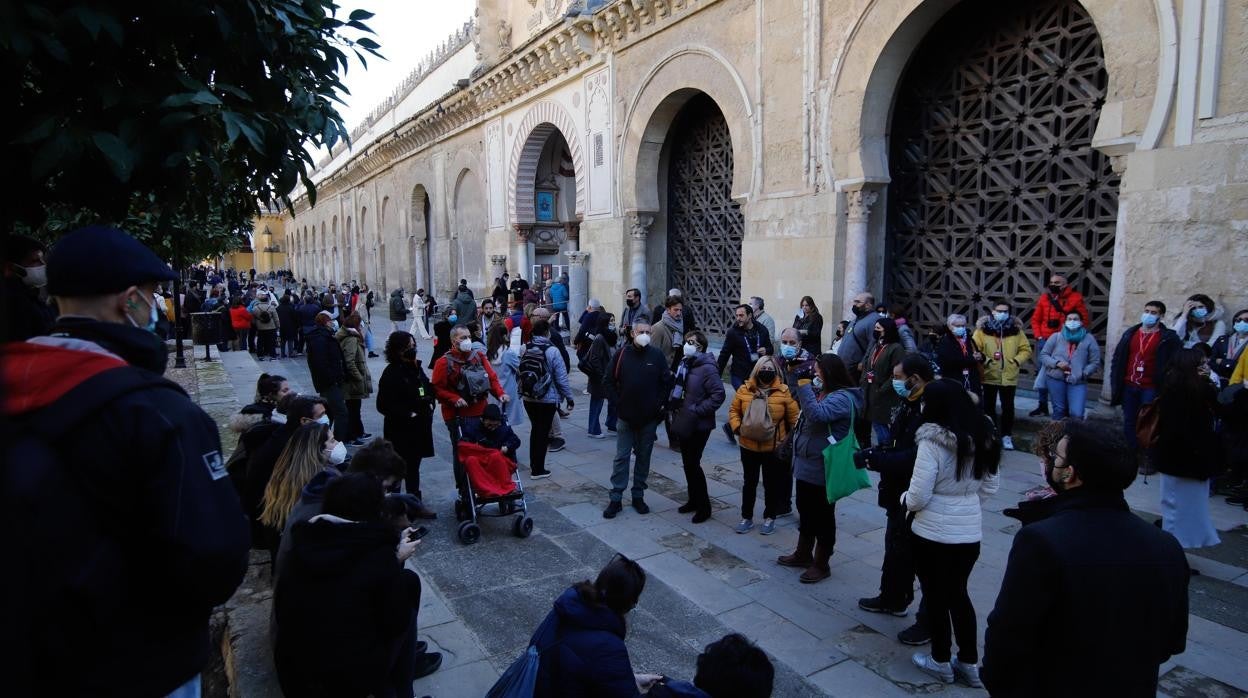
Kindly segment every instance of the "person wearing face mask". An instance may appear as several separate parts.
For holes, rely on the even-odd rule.
[[[683,303],[679,297],[669,296],[665,301],[658,321],[652,327],[652,345],[663,353],[668,366],[675,371],[682,358],[682,343],[686,330],[683,318]],[[670,449],[680,451],[680,439],[673,433],[671,420],[674,415],[670,410],[666,416],[665,425],[668,435]]]
[[[628,342],[632,340],[630,333],[633,325],[638,320],[645,319],[649,325],[649,316],[642,302],[640,289],[633,288],[626,291],[624,301],[626,306],[620,316],[621,338]]]
[[[1248,345],[1248,309],[1237,311],[1233,316],[1232,331],[1219,338],[1213,343],[1210,360],[1212,369],[1219,377],[1222,384],[1235,384],[1232,380],[1236,366]]]
[[[782,372],[785,377],[786,383],[790,383],[791,389],[810,380],[810,376],[813,376],[813,367],[816,357],[802,347],[800,333],[794,328],[790,327],[785,329],[781,332],[779,350],[782,363]],[[792,376],[800,376],[795,384],[788,378]]]
[[[346,398],[345,385],[347,377],[346,358],[336,335],[340,327],[327,311],[321,311],[316,317],[316,327],[305,339],[307,362],[315,390],[325,399],[329,407],[329,417],[333,423],[335,438],[343,443],[350,440],[351,427]]]
[[[830,350],[831,353],[835,353],[839,355],[839,348],[843,342],[845,333],[851,325],[850,321],[841,320],[838,324],[833,336],[833,341]]]
[[[1163,320],[1167,308],[1162,301],[1154,300],[1146,303],[1140,316],[1141,321],[1124,332],[1114,351],[1111,370],[1111,405],[1121,405],[1123,414],[1123,434],[1128,447],[1134,451],[1139,448],[1136,429],[1140,408],[1154,400],[1166,371],[1173,358],[1182,347],[1182,342],[1177,333],[1166,327]],[[1140,463],[1148,472],[1149,466],[1146,460]]]
[[[1047,479],[1057,494],[1032,505],[1037,511],[1015,536],[994,608],[987,617],[981,680],[992,696],[1156,696],[1160,664],[1185,651],[1189,619],[1189,565],[1176,539],[1131,512],[1122,492],[1135,480],[1134,452],[1108,426],[1068,421],[1041,455]],[[1055,646],[1095,671],[1055,671],[1053,664],[1035,660],[1052,652]]]
[[[1039,359],[1045,371],[1049,395],[1052,401],[1052,415],[1055,420],[1067,418],[1085,419],[1087,388],[1087,380],[1101,369],[1101,351],[1094,337],[1084,326],[1078,313],[1072,312],[1067,315],[1062,333],[1049,337]]]
[[[259,521],[262,510],[264,494],[277,461],[298,429],[305,424],[316,423],[329,426],[329,419],[325,401],[315,396],[297,396],[287,407],[285,419],[257,448],[249,450],[241,496],[244,511],[252,525],[252,548],[274,551],[276,545],[275,540]]]
[[[946,333],[938,341],[935,350],[935,356],[940,369],[940,375],[960,382],[965,389],[973,393],[978,397],[982,395],[982,380],[984,355],[968,330],[966,316],[956,313],[949,316],[946,323]]]
[[[177,385],[163,377],[169,352],[154,332],[155,286],[177,276],[159,257],[124,231],[95,225],[66,234],[50,252],[47,262],[47,288],[61,314],[46,334],[0,346],[8,454],[0,498],[10,570],[2,612],[6,634],[22,639],[6,651],[6,692],[16,695],[38,694],[53,676],[58,690],[68,695],[103,695],[123,689],[132,695],[165,695],[181,691],[199,692],[199,676],[209,660],[208,621],[213,608],[231,598],[248,565],[248,526],[227,473],[216,423]]]
[[[1172,329],[1182,340],[1184,348],[1189,348],[1201,343],[1211,346],[1226,334],[1226,326],[1223,320],[1223,310],[1216,307],[1212,298],[1204,294],[1199,293],[1189,296],[1180,312],[1176,315]]]
[[[358,311],[352,311],[344,317],[342,325],[334,336],[342,351],[344,364],[343,393],[348,412],[349,430],[346,436],[350,446],[360,446],[372,435],[365,432],[362,420],[362,402],[371,396],[373,389],[371,374],[369,370],[365,353],[365,342],[362,319]]]
[[[432,430],[432,421],[436,399],[433,386],[416,354],[416,339],[409,333],[401,331],[390,334],[385,347],[386,366],[379,380],[376,402],[377,411],[383,416],[383,437],[393,444],[396,451],[406,463],[405,491],[423,500],[420,481],[420,467],[423,459],[433,457],[435,453]],[[435,518],[436,514],[426,508],[424,518]]]
[[[252,314],[248,311],[243,302],[243,297],[236,296],[231,299],[229,313],[229,318],[233,332],[232,351],[246,351],[248,347],[248,340],[253,320]]]
[[[763,524],[760,529],[761,535],[772,535],[775,530],[775,519],[792,513],[792,479],[789,467],[777,458],[776,449],[796,424],[799,410],[798,403],[782,380],[777,360],[769,355],[759,358],[749,378],[737,390],[728,413],[727,426],[737,438],[744,475],[741,510],[742,519],[734,530],[741,535],[754,529],[753,515],[759,480],[761,474],[764,490]],[[750,408],[757,399],[766,404],[766,412]]]
[[[808,296],[802,296],[797,314],[794,317],[792,327],[801,335],[802,348],[813,356],[817,356],[821,349],[821,337],[824,321],[821,314],[812,297]]]
[[[4,307],[4,322],[0,341],[22,341],[31,337],[46,334],[53,324],[54,312],[42,295],[47,283],[47,272],[44,260],[44,246],[30,237],[10,234],[5,237],[3,249]]]
[[[1071,312],[1077,312],[1085,326],[1090,322],[1086,303],[1082,294],[1069,285],[1066,275],[1055,273],[1050,277],[1046,292],[1038,298],[1031,318],[1031,323],[1036,345],[1035,353],[1038,360],[1045,343],[1049,337],[1061,332],[1067,315]],[[1030,416],[1049,415],[1047,384],[1043,370],[1038,370],[1034,386],[1039,395],[1037,408],[1031,412]]]
[[[1015,414],[1014,401],[1021,364],[1032,358],[1030,343],[1025,336],[1021,322],[1011,315],[1009,303],[998,302],[990,315],[985,315],[979,319],[973,338],[985,355],[983,388],[985,413],[994,421],[1002,438],[1002,445],[1005,450],[1013,450],[1012,433]],[[998,395],[1001,403],[1001,415],[999,419],[996,414]]]
[[[837,352],[849,371],[852,378],[857,382],[861,377],[857,368],[872,344],[872,333],[875,323],[879,318],[879,314],[874,311],[875,301],[873,294],[864,291],[855,296],[850,307],[854,317],[844,334],[843,341],[838,345]],[[817,353],[817,349],[811,353]]]
[[[715,358],[707,351],[708,343],[704,334],[697,330],[686,334],[682,345],[682,357],[677,366],[669,410],[675,413],[668,423],[669,433],[680,440],[683,467],[687,483],[688,501],[677,509],[681,513],[694,513],[692,523],[700,523],[710,518],[712,511],[701,460],[709,435],[714,429],[715,413],[725,400],[725,393],[720,375],[716,369]]]
[[[513,303],[522,303],[525,292],[529,290],[529,283],[525,280],[519,271],[509,285],[509,289],[511,293],[511,299]]]
[[[651,327],[648,321],[638,320],[633,325],[631,343],[619,348],[606,371],[604,382],[608,395],[614,398],[618,407],[618,439],[611,480],[610,502],[602,514],[604,518],[612,519],[622,511],[622,498],[629,481],[629,465],[634,456],[632,487],[632,505],[637,514],[646,514],[650,509],[643,499],[658,422],[662,420],[664,408],[674,379],[665,358],[658,349],[650,345]]]
[[[866,398],[866,418],[870,421],[876,444],[885,444],[890,440],[889,425],[893,412],[901,403],[902,398],[893,388],[891,381],[895,367],[900,364],[906,353],[900,342],[900,338],[894,320],[882,316],[873,327],[873,344],[860,367],[862,376],[860,383]]]
[[[474,349],[468,329],[460,325],[453,328],[449,336],[450,350],[436,360],[431,379],[437,400],[440,404],[443,418],[453,442],[460,437],[456,422],[479,419],[488,404],[490,394],[505,407],[511,399],[503,389],[494,370],[484,352]],[[455,468],[456,486],[462,494],[467,484],[460,468]]]
[[[525,413],[523,404],[520,400],[518,378],[520,357],[519,352],[512,350],[508,331],[502,323],[497,323],[487,332],[486,354],[505,392],[510,397],[506,406],[506,417],[509,424],[517,426],[524,423]]]
[[[593,439],[606,439],[600,419],[604,403],[607,409],[605,425],[608,433],[617,433],[617,406],[605,387],[604,381],[607,369],[611,365],[619,338],[617,332],[616,320],[613,314],[603,312],[599,315],[593,339],[583,361],[578,362],[578,367],[587,377],[587,387],[590,394],[588,436]]]
[[[731,361],[730,381],[734,391],[740,388],[756,370],[756,365],[760,357],[769,356],[772,348],[771,338],[766,329],[754,322],[752,305],[742,304],[735,308],[735,323],[727,332],[724,343],[718,356],[717,365],[721,375]],[[736,443],[735,436],[726,422],[722,428],[730,443]]]
[[[1217,390],[1209,379],[1210,369],[1204,353],[1198,348],[1186,348],[1179,351],[1168,370],[1157,400],[1158,415],[1156,453],[1156,468],[1161,474],[1160,501],[1163,530],[1173,534],[1183,548],[1188,549],[1217,545],[1220,539],[1211,519],[1209,507],[1209,480],[1225,472],[1226,454],[1215,426],[1223,410],[1217,399]]]
[[[296,428],[276,461],[261,498],[259,524],[263,527],[258,536],[275,557],[280,545],[281,532],[285,529],[287,519],[298,502],[305,486],[320,472],[330,465],[340,470],[347,457],[346,445],[332,437],[330,428],[321,422],[301,423]]]

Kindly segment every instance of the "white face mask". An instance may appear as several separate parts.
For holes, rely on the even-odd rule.
[[[19,267],[23,273],[22,280],[25,285],[35,288],[41,288],[47,284],[46,265],[39,265],[30,267]]]
[[[645,348],[650,344],[651,338],[649,334],[640,334],[634,337],[634,343],[639,347]]]
[[[330,419],[327,414],[322,414],[315,422],[325,425],[330,425]]]
[[[695,355],[698,351],[697,346],[687,343],[683,345],[683,354],[687,357]]]
[[[340,465],[345,461],[347,453],[346,446],[341,442],[337,442],[333,448],[328,454],[328,458],[331,464],[336,465]]]
[[[459,351],[466,353],[470,352],[472,347],[472,343],[470,339],[464,339],[459,342],[458,347]]]
[[[274,411],[270,416],[270,421],[276,424],[282,425],[287,423],[287,418],[284,414]]]

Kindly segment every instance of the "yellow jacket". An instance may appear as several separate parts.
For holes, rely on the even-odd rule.
[[[790,393],[789,388],[777,379],[768,389],[767,400],[771,420],[776,424],[775,443],[763,444],[738,435],[739,445],[744,449],[756,452],[770,453],[796,424],[800,409],[797,402]],[[759,391],[752,378],[738,389],[729,410],[729,426],[734,432],[739,428],[751,402]]]
[[[989,315],[980,318],[973,336],[974,341],[984,355],[984,383],[999,386],[1017,386],[1020,366],[1033,356],[1031,346],[1021,324],[1016,318],[1010,317],[1011,327],[1007,328],[1004,333],[994,331],[987,326]],[[1001,358],[995,358],[999,352]]]
[[[1244,351],[1239,357],[1228,385],[1236,385],[1248,380],[1248,351]]]

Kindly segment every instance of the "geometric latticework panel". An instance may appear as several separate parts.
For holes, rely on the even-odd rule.
[[[912,319],[925,328],[941,327],[948,313],[966,313],[972,322],[999,300],[1008,301],[1028,327],[1034,303],[1054,271],[1066,274],[1087,299],[1093,333],[1104,343],[1120,179],[1111,169],[1109,159],[1090,147],[1108,83],[1101,44],[1090,16],[1073,0],[1009,2],[978,0],[962,4],[941,21],[919,47],[902,79],[891,129],[886,283],[889,299],[910,306]]]
[[[685,312],[695,312],[698,325],[706,334],[722,337],[734,323],[734,308],[741,300],[741,251],[744,223],[739,204],[732,199],[733,151],[728,126],[721,111],[707,95],[697,95],[682,109],[667,139],[672,145],[668,171],[667,253],[668,267],[668,286],[682,289]]]

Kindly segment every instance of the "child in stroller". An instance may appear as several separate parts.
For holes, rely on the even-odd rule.
[[[459,437],[455,453],[456,467],[462,469],[467,484],[456,503],[456,514],[460,523],[458,533],[461,542],[469,545],[479,539],[480,528],[477,522],[477,516],[508,516],[519,510],[513,525],[513,534],[524,539],[531,533],[533,522],[528,516],[523,487],[516,473],[515,457],[521,441],[506,422],[499,407],[494,404],[488,404],[479,418],[466,418],[461,421]],[[483,509],[490,503],[497,503],[497,514],[486,513]]]
[[[499,450],[504,455],[514,461],[521,442],[519,438],[506,422],[498,405],[489,403],[484,410],[479,420],[466,419],[463,428],[462,441],[472,443]]]

